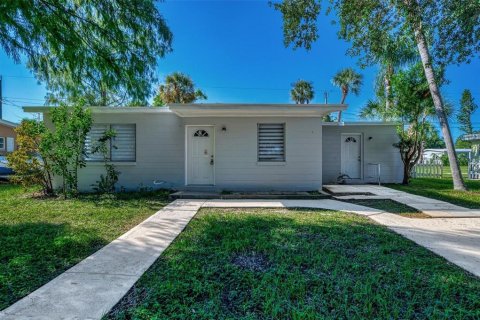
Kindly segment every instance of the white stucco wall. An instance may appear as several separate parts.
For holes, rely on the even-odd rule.
[[[221,189],[234,190],[316,190],[321,189],[322,181],[322,159],[321,155],[322,145],[322,132],[321,123],[318,118],[302,118],[238,117],[236,118],[184,118],[185,124],[190,125],[214,125],[216,130],[215,145],[215,176],[216,186]],[[286,163],[257,163],[257,123],[285,123],[286,137]],[[221,130],[222,126],[227,128],[226,133]]]
[[[368,166],[368,163],[380,163],[381,167],[381,181],[384,183],[396,183],[402,181],[403,167],[398,148],[392,147],[394,143],[398,141],[398,137],[395,125],[351,125],[347,124],[343,126],[333,125],[325,125],[323,128],[323,180],[324,184],[335,182],[341,173],[341,133],[362,133],[363,157],[362,155],[363,175],[362,182],[373,182],[375,176],[374,167]]]
[[[267,117],[253,118],[248,117],[228,118],[181,118],[172,113],[126,114],[95,114],[93,123],[111,124],[136,123],[136,163],[115,162],[116,166],[121,173],[117,186],[130,190],[135,190],[141,187],[185,189],[185,125],[213,125],[215,129],[215,188],[223,190],[269,190],[318,190],[322,184],[322,127],[318,118],[271,118]],[[286,123],[286,163],[257,163],[257,123]],[[88,191],[104,171],[103,163],[88,162],[87,167],[80,170],[79,185],[81,191]],[[153,180],[166,182],[161,185],[154,185]],[[226,133],[221,130],[223,125],[227,128]]]
[[[117,169],[121,172],[117,186],[136,191],[140,186],[158,188],[174,188],[184,184],[184,132],[182,119],[171,113],[147,114],[130,114],[93,114],[94,123],[115,124],[136,124],[136,163],[115,162]],[[79,180],[80,189],[86,191],[91,189],[91,185],[97,181],[100,174],[104,172],[103,163],[96,163],[88,162],[86,168],[81,169]],[[153,180],[164,181],[163,185],[154,185]]]
[[[110,124],[136,124],[136,161],[132,163],[115,163],[121,173],[118,187],[123,187],[129,190],[136,190],[141,187],[185,189],[185,125],[211,125],[215,127],[215,188],[222,190],[304,191],[321,189],[322,184],[335,181],[340,172],[340,133],[362,133],[364,148],[364,177],[368,174],[366,163],[379,161],[382,166],[382,182],[397,182],[401,180],[402,166],[398,151],[392,145],[397,139],[395,126],[322,126],[318,118],[286,117],[240,117],[218,118],[214,117],[196,118],[181,118],[171,112],[143,113],[125,113],[93,114],[95,123]],[[286,163],[258,163],[257,158],[257,123],[285,123],[286,137]],[[104,164],[88,162],[87,167],[80,170],[79,185],[81,191],[88,191],[104,171]],[[164,181],[162,185],[155,185],[153,181]],[[225,125],[226,131],[221,130]]]

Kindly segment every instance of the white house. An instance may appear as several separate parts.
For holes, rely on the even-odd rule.
[[[392,146],[398,139],[394,123],[324,123],[321,119],[325,114],[346,109],[346,105],[320,104],[299,105],[287,104],[172,104],[164,108],[140,107],[96,107],[92,109],[94,124],[86,144],[88,149],[89,144],[110,127],[118,133],[112,143],[116,148],[110,148],[110,158],[121,173],[118,185],[127,189],[136,189],[141,186],[162,188],[204,190],[222,190],[305,191],[322,189],[322,184],[336,182],[338,177],[342,175],[351,183],[375,182],[380,178],[381,182],[400,182],[402,177],[402,164],[398,150]],[[104,168],[99,156],[90,154],[86,168],[80,169],[80,190],[89,190],[103,172]],[[43,113],[45,122],[49,124],[49,107],[25,107],[26,111]]]

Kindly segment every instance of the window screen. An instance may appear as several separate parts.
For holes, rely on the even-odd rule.
[[[283,123],[281,124],[258,124],[258,162],[285,162],[285,124]]]
[[[110,129],[114,130],[116,134],[115,137],[110,140],[108,146],[108,159],[112,161],[136,161],[136,124],[114,124],[110,125],[104,124],[94,124],[86,138],[85,147],[87,156],[86,160],[91,161],[103,161],[103,154],[100,152],[94,152],[96,147],[99,145],[99,139],[104,135],[106,131]]]

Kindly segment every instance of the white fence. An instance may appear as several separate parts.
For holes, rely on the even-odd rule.
[[[468,178],[471,179],[480,179],[480,161],[470,161],[468,165]]]
[[[415,178],[442,178],[443,174],[443,165],[439,164],[418,164],[413,167],[412,172],[412,177]]]

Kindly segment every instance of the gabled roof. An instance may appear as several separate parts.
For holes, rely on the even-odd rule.
[[[0,125],[2,125],[13,128],[15,128],[19,125],[16,123],[15,123],[2,119],[0,119]]]

